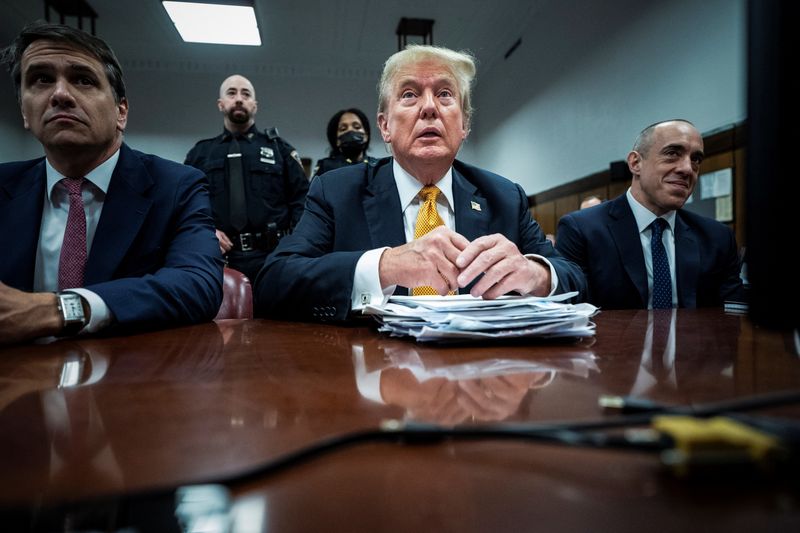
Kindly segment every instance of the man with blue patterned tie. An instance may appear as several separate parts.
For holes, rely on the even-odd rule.
[[[640,134],[626,160],[634,178],[626,194],[597,206],[568,214],[560,220],[557,235],[557,251],[581,266],[588,280],[588,301],[605,309],[634,308],[659,308],[719,306],[727,299],[742,299],[739,258],[733,232],[721,223],[681,209],[697,184],[700,164],[704,156],[703,140],[697,129],[688,121],[679,119],[660,122],[647,127]]]

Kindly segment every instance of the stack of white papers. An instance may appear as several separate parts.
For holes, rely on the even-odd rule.
[[[381,324],[379,331],[387,332],[394,336],[412,336],[418,341],[447,341],[499,339],[530,337],[548,339],[564,337],[586,337],[594,335],[595,325],[589,319],[599,311],[596,307],[588,303],[574,304],[560,303],[578,294],[573,292],[549,297],[517,296],[506,296],[493,300],[485,300],[467,295],[445,296],[392,296],[385,306],[367,306],[363,313],[374,315]]]

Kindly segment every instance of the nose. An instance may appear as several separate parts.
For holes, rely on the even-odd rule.
[[[74,97],[71,93],[69,84],[64,78],[58,78],[55,83],[50,99],[51,105],[54,107],[73,107],[75,103]]]
[[[433,92],[428,90],[422,93],[420,100],[421,100],[421,107],[420,112],[421,118],[436,118],[438,111],[436,105],[436,101]]]
[[[678,164],[677,171],[680,174],[688,177],[696,174],[697,170],[694,165],[692,159],[691,154],[688,154],[681,158]]]

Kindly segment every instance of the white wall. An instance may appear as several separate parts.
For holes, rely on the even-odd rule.
[[[217,135],[222,132],[222,116],[216,105],[220,83],[226,76],[237,71],[202,73],[149,72],[128,69],[126,73],[131,110],[126,140],[132,147],[181,162],[190,148],[199,140]],[[354,106],[361,109],[372,119],[377,105],[373,81],[364,79],[325,79],[314,77],[265,76],[246,72],[243,73],[254,83],[259,106],[255,121],[259,128],[277,127],[281,135],[296,148],[301,156],[316,160],[326,155],[329,149],[325,134],[328,119],[340,109]],[[372,120],[373,136],[370,153],[378,157],[386,155]]]
[[[745,84],[745,0],[661,0],[657,1],[621,0],[598,2],[587,0],[564,0],[546,5],[522,36],[522,44],[508,60],[498,62],[490,72],[480,72],[476,91],[477,113],[471,141],[475,153],[468,154],[478,164],[519,182],[530,195],[607,168],[610,161],[624,159],[640,129],[659,120],[678,117],[692,120],[702,133],[741,121],[746,117]]]
[[[130,110],[125,139],[132,148],[182,162],[189,149],[199,140],[217,135],[222,131],[222,116],[216,107],[219,85],[224,78],[237,70],[196,73],[175,72],[124,65]],[[329,149],[325,133],[328,120],[339,109],[353,107],[361,108],[370,119],[373,133],[369,154],[378,157],[388,156],[374,122],[377,105],[375,85],[379,73],[349,78],[323,78],[315,76],[292,77],[260,75],[242,71],[255,85],[259,105],[256,122],[258,128],[278,127],[280,134],[297,149],[301,156],[316,160],[326,156]],[[33,136],[24,129],[11,82],[5,73],[0,73],[0,162],[33,158],[43,155],[42,148]]]
[[[518,181],[530,195],[607,168],[610,161],[624,158],[637,133],[645,126],[662,118],[679,117],[691,119],[703,133],[745,119],[744,0],[604,0],[556,0],[543,3],[522,35],[522,44],[508,60],[478,67],[473,130],[459,157]],[[226,75],[240,70],[234,65],[186,66],[185,73],[159,65],[128,63],[122,58],[127,80],[131,109],[126,141],[135,148],[180,161],[197,140],[219,134],[223,121],[215,105],[219,84]],[[338,109],[354,106],[363,109],[372,121],[373,135],[370,154],[377,157],[387,155],[374,123],[378,70],[374,64],[357,72],[332,73],[313,71],[240,71],[254,82],[260,104],[256,122],[260,129],[276,126],[301,155],[315,160],[327,154],[325,127],[330,116]],[[23,130],[10,81],[0,79],[0,162],[40,156],[43,152],[34,138]]]

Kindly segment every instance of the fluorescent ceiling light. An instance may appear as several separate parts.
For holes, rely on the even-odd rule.
[[[162,4],[185,42],[261,46],[261,41],[253,6],[227,5],[195,2],[173,1],[163,1]]]

